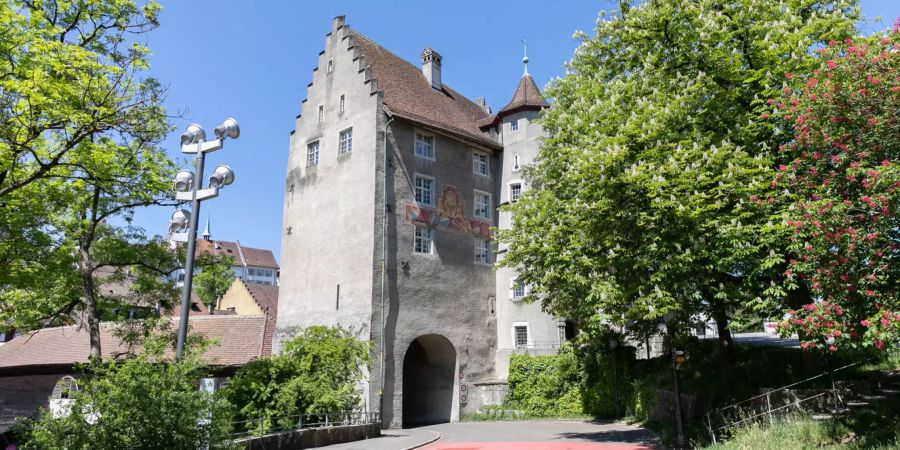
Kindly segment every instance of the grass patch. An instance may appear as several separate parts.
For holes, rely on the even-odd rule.
[[[874,449],[879,450],[900,449],[900,436],[896,427],[892,431],[890,425],[881,433],[860,436],[842,420],[817,421],[807,417],[782,417],[770,425],[765,422],[758,422],[739,429],[727,442],[705,448],[709,450],[725,450],[814,449],[851,450]]]

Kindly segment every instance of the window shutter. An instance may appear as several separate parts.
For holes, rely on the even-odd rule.
[[[508,291],[508,296],[509,300],[514,300],[515,298],[514,292],[516,280],[516,278],[510,278],[510,283]]]

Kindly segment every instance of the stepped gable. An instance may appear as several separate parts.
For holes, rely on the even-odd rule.
[[[482,107],[442,83],[441,90],[434,89],[424,75],[421,68],[401,58],[362,35],[344,25],[350,48],[358,47],[361,64],[361,71],[365,70],[379,91],[383,93],[383,103],[390,114],[450,133],[482,145],[497,149],[503,148],[500,144],[483,133],[478,126],[479,122],[490,117]]]

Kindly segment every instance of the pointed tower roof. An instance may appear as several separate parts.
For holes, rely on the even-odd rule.
[[[495,126],[503,117],[517,112],[529,110],[539,111],[549,107],[549,103],[544,99],[540,91],[532,77],[527,72],[527,65],[526,72],[521,78],[511,101],[494,115],[483,120],[479,121],[479,126],[483,128],[490,126]]]
[[[499,116],[510,114],[517,111],[530,109],[539,110],[550,106],[543,97],[533,78],[528,74],[526,69],[525,73],[521,78],[514,95],[511,101],[496,114]]]
[[[206,223],[205,228],[202,234],[203,239],[209,241],[211,236],[210,229],[210,215],[208,214]]]

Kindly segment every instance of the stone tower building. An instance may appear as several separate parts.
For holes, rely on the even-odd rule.
[[[482,100],[472,101],[450,88],[441,77],[442,57],[430,47],[423,51],[420,65],[413,65],[348,27],[341,16],[334,20],[291,135],[283,219],[281,283],[275,347],[305,326],[324,324],[340,326],[373,343],[373,355],[364,387],[367,410],[382,412],[386,427],[455,420],[487,403],[498,401],[507,372],[509,355],[515,351],[542,352],[553,350],[561,343],[560,322],[540,311],[539,305],[524,305],[520,300],[527,287],[516,282],[514,271],[494,268],[495,259],[504,253],[491,240],[491,228],[509,226],[510,218],[498,212],[498,205],[515,199],[526,188],[520,170],[534,159],[543,132],[535,120],[547,105],[526,69],[511,102],[494,116]]]

